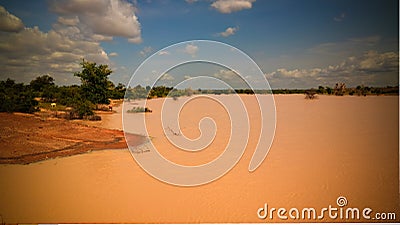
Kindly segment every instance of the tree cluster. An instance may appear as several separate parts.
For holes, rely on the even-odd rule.
[[[334,88],[319,86],[317,90],[316,89],[317,94],[338,95],[336,96],[351,95],[363,96],[370,95],[398,95],[399,93],[399,88],[398,86],[394,87],[390,86],[382,87],[370,87],[362,85],[358,85],[358,86],[354,88],[354,87],[349,88],[343,83],[337,83]]]
[[[81,79],[81,85],[61,86],[57,86],[53,77],[46,75],[40,76],[31,81],[28,85],[21,83],[16,83],[12,80],[0,81],[0,112],[19,112],[32,113],[38,110],[38,98],[41,102],[48,103],[55,103],[72,108],[71,113],[71,118],[81,118],[87,116],[94,115],[93,110],[100,104],[109,104],[111,99],[123,99],[126,91],[124,84],[115,85],[107,78],[112,72],[107,65],[96,65],[96,63],[90,62],[83,60],[81,64],[83,71],[73,74]]]
[[[5,80],[7,81],[0,81],[0,112],[17,112],[32,113],[38,110],[37,107],[38,103],[39,102],[35,100],[35,96],[33,90],[29,86],[22,83],[15,83],[15,81],[10,79]]]

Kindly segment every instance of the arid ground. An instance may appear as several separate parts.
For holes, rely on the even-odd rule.
[[[303,95],[275,95],[277,122],[275,138],[267,158],[256,171],[249,173],[248,166],[256,145],[260,126],[260,118],[254,96],[241,96],[250,114],[250,137],[245,153],[237,165],[223,177],[211,183],[194,187],[180,187],[161,182],[147,174],[134,160],[128,149],[96,151],[65,157],[61,157],[28,164],[0,164],[0,214],[5,222],[10,223],[167,223],[230,222],[312,222],[317,221],[346,222],[346,220],[331,219],[326,215],[322,220],[281,220],[276,216],[262,220],[257,217],[257,210],[267,202],[269,208],[301,208],[312,207],[319,210],[330,205],[339,208],[336,201],[341,195],[347,199],[346,207],[357,207],[361,210],[367,207],[372,209],[371,218],[378,212],[395,212],[399,222],[399,100],[397,96],[320,96],[315,100],[306,100]],[[78,130],[90,135],[78,139],[77,125],[61,121],[59,126],[70,128],[60,133],[39,120],[33,123],[31,118],[22,117],[15,122],[15,116],[2,113],[1,158],[19,157],[22,153],[44,152],[68,147],[77,143],[94,145],[98,142],[104,142],[102,146],[111,149],[120,133],[111,139],[107,131],[92,126],[122,130],[121,108],[116,108],[118,113],[103,115],[103,120],[98,122],[85,122],[89,127],[80,126]],[[154,111],[145,115],[150,136],[162,155],[174,162],[189,165],[197,165],[211,160],[220,154],[229,138],[230,127],[229,118],[223,108],[201,99],[189,104],[181,112],[182,133],[191,138],[199,136],[198,121],[205,116],[213,117],[218,128],[215,141],[206,149],[196,155],[174,149],[163,136],[163,130],[157,130],[163,99],[155,99],[148,102],[148,107]],[[23,140],[16,133],[30,133],[29,142]],[[139,128],[132,127],[132,131],[142,134]],[[15,129],[22,123],[25,130]],[[17,135],[13,144],[11,135]],[[5,124],[3,118],[10,121]]]
[[[5,164],[26,164],[57,157],[74,155],[90,151],[106,149],[121,149],[127,147],[125,140],[124,133],[119,130],[114,130],[78,124],[61,119],[51,118],[43,118],[33,115],[17,113],[1,113],[0,128],[0,163]],[[144,141],[144,138],[136,135],[129,135],[130,141],[140,143]]]

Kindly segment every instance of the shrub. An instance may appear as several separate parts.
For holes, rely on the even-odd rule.
[[[81,119],[85,117],[94,115],[94,112],[92,111],[93,107],[92,103],[90,101],[86,100],[82,101],[78,101],[73,105],[72,116],[71,114],[72,118],[70,119],[78,118],[76,119]]]
[[[38,103],[34,98],[34,94],[30,87],[25,85],[21,83],[15,83],[15,81],[10,79],[5,80],[7,81],[0,81],[0,112],[15,112],[32,113],[37,111],[37,107]]]
[[[126,111],[129,113],[140,113],[147,112],[151,112],[153,111],[146,107],[134,107],[131,109]]]
[[[305,91],[305,96],[306,94],[305,98],[308,99],[315,99],[317,98],[316,93],[317,92],[313,89]]]

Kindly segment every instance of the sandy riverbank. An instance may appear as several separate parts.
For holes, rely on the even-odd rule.
[[[107,149],[120,149],[127,148],[124,133],[120,130],[103,128],[87,125],[82,125],[82,121],[79,122],[53,118],[41,118],[35,115],[16,113],[0,113],[0,164],[26,164],[54,158],[74,155],[92,151]],[[138,144],[144,142],[145,138],[137,135],[128,135],[129,140]]]
[[[336,198],[344,195],[348,201],[348,207],[371,208],[376,212],[396,212],[399,218],[399,112],[398,97],[392,96],[345,97],[324,96],[312,101],[305,100],[303,95],[276,95],[275,99],[277,110],[277,125],[275,138],[271,150],[263,164],[252,174],[247,169],[257,141],[251,137],[242,159],[228,174],[214,182],[197,187],[179,187],[166,184],[154,179],[141,169],[133,159],[128,150],[108,151],[99,151],[27,165],[0,165],[0,213],[7,223],[84,223],[100,222],[156,223],[169,222],[177,223],[208,222],[286,222],[276,218],[263,220],[257,219],[257,209],[268,203],[269,207],[301,208],[310,207],[320,209],[329,205],[336,206]],[[199,135],[198,119],[205,115],[215,116],[218,128],[216,145],[200,152],[198,156],[180,151],[176,151],[162,137],[162,130],[156,128],[162,99],[154,99],[147,104],[154,112],[146,115],[150,132],[161,153],[172,161],[189,165],[203,163],[217,156],[228,137],[229,126],[226,115],[217,106],[203,109],[211,103],[199,101],[182,110],[182,133],[193,138]],[[252,115],[250,137],[256,136],[260,128],[254,99],[250,96],[243,96],[244,102]],[[122,124],[117,113],[97,124],[106,127],[118,128]],[[326,218],[321,221],[338,222]]]

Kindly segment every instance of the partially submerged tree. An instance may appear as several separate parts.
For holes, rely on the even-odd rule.
[[[309,89],[311,90],[306,90],[305,93],[306,96],[304,97],[307,99],[312,99],[310,100],[315,99],[317,98],[316,93],[317,93],[315,89]]]
[[[343,96],[346,91],[346,87],[345,83],[339,82],[341,83],[336,83],[334,90],[334,94],[338,96]]]

